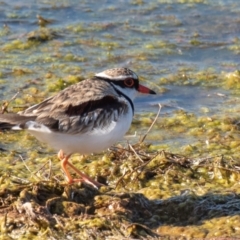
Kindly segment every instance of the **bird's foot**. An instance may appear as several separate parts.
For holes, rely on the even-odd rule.
[[[68,183],[71,184],[77,182],[84,182],[92,186],[97,189],[102,186],[104,186],[104,184],[102,184],[89,177],[89,176],[79,170],[73,165],[68,161],[68,160],[70,156],[65,155],[63,151],[61,149],[58,154],[58,158],[61,160],[61,164],[62,168],[65,173]],[[73,179],[71,175],[67,169],[67,165],[69,167],[82,178],[79,179]]]
[[[68,177],[68,181],[69,183],[80,182],[84,182],[91,185],[96,188],[98,189],[100,187],[105,185],[103,184],[102,184],[96,181],[88,176],[84,173],[79,170],[74,166],[70,163],[68,161],[67,165],[76,173],[82,178],[80,179],[73,179],[72,177],[68,176],[67,179]]]

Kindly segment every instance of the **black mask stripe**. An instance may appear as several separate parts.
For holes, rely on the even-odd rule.
[[[131,106],[133,113],[134,115],[134,106],[132,100],[126,95],[116,88],[113,83],[109,81],[109,82],[114,89],[120,96],[124,96],[129,102]]]
[[[127,99],[131,106],[133,113],[134,115],[134,105],[131,99],[119,90],[114,86],[116,84],[124,88],[125,84],[124,86],[123,80],[122,82],[118,81],[112,81],[108,79],[100,77],[96,77],[95,75],[95,79],[106,81],[110,84],[111,84],[111,85],[114,89],[120,96],[124,96]],[[136,84],[135,82],[135,85],[138,85],[138,80]]]

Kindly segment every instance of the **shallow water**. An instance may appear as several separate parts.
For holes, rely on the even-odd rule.
[[[143,79],[144,83],[158,92],[157,96],[142,96],[136,100],[136,113],[157,112],[159,103],[163,104],[161,114],[173,112],[178,109],[193,113],[199,116],[203,115],[220,114],[228,109],[229,105],[224,104],[226,99],[238,99],[238,91],[232,87],[226,86],[223,79],[228,73],[232,73],[240,68],[240,36],[239,21],[240,3],[232,0],[226,1],[176,1],[174,0],[145,2],[141,1],[98,1],[98,4],[94,1],[38,1],[33,3],[28,1],[2,1],[0,19],[2,25],[0,41],[1,45],[0,62],[1,77],[0,88],[0,99],[9,100],[19,90],[18,98],[30,99],[29,102],[21,101],[13,102],[12,107],[28,106],[50,95],[49,90],[53,92],[60,90],[48,86],[57,86],[59,78],[65,80],[69,75],[78,76],[82,78],[88,77],[95,73],[111,67],[126,66],[132,69]],[[35,31],[33,35],[39,37],[39,32],[41,28],[38,23],[37,14],[50,21],[45,27],[50,30],[53,35],[51,39],[46,41],[39,41],[34,45],[28,44],[29,33]],[[42,90],[45,94],[36,93],[36,99],[28,89],[32,87]],[[213,79],[208,75],[214,75]],[[53,75],[52,79],[49,74]]]

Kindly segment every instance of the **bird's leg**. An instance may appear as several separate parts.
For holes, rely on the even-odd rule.
[[[68,170],[67,169],[66,165],[68,164],[68,160],[71,155],[67,156],[64,154],[62,150],[61,149],[58,153],[58,158],[59,158],[61,162],[61,166],[66,176],[67,180],[68,183],[70,184],[74,182],[72,177]]]
[[[88,176],[82,172],[80,171],[70,163],[69,164],[68,160],[71,155],[67,156],[64,154],[62,150],[61,149],[58,153],[58,157],[61,161],[61,166],[63,170],[66,175],[68,183],[79,182],[85,182],[91,185],[96,188],[97,188],[104,185],[92,179]],[[81,176],[81,179],[73,179],[71,175],[67,169],[67,165],[74,171],[79,175]]]

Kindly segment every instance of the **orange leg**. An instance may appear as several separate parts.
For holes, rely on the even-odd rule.
[[[61,161],[61,166],[66,176],[68,183],[79,182],[85,182],[91,185],[96,188],[97,188],[104,185],[100,183],[92,179],[88,176],[82,172],[80,171],[70,163],[69,164],[68,160],[71,155],[67,156],[64,154],[62,150],[60,150],[58,154],[58,157]],[[79,175],[81,176],[81,179],[73,179],[67,168],[67,165],[74,171]]]

